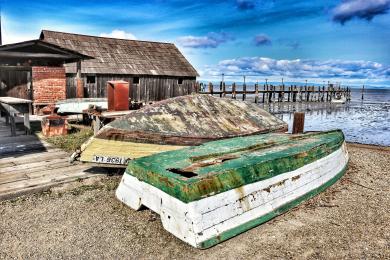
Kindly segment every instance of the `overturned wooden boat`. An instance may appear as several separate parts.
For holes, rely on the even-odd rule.
[[[116,192],[117,198],[130,207],[137,210],[143,205],[159,214],[164,228],[180,239],[197,248],[207,248],[256,226],[282,213],[319,193],[337,181],[344,173],[347,167],[348,157],[343,132],[335,131],[293,135],[276,133],[235,138],[211,142],[195,147],[190,147],[175,151],[166,152],[134,160],[130,162]]]
[[[112,166],[126,167],[129,160],[165,151],[181,149],[186,146],[198,145],[210,141],[227,138],[272,132],[287,132],[287,124],[260,108],[255,104],[227,99],[218,98],[207,95],[187,95],[161,101],[134,111],[106,125],[92,138],[81,146],[80,161]]]

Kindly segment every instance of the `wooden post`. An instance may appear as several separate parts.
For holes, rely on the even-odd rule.
[[[271,84],[269,87],[269,90],[267,91],[268,95],[268,103],[271,103],[272,101],[272,91],[273,87]]]
[[[290,102],[291,93],[292,89],[292,86],[289,86],[288,89],[288,102]]]
[[[224,81],[222,84],[222,89],[223,95],[221,96],[226,97],[226,86]]]
[[[31,129],[29,117],[29,113],[24,113],[24,122],[25,132],[27,135],[31,134]]]
[[[276,90],[276,86],[272,86],[274,85],[270,86],[272,87],[272,100],[274,103],[275,100],[276,91],[275,93]]]
[[[236,99],[236,85],[234,82],[232,85],[232,99]]]
[[[221,80],[220,85],[220,99],[223,95],[222,91],[223,87],[223,83]]]
[[[309,93],[310,86],[309,88],[305,87],[306,91],[306,101],[308,102],[310,99],[310,91]]]
[[[10,120],[11,132],[11,136],[16,136],[16,127],[15,118],[15,114],[11,113],[10,114]]]
[[[258,103],[259,96],[257,95],[259,94],[258,91],[258,85],[256,82],[255,87],[255,103]]]
[[[244,82],[243,86],[243,90],[242,99],[244,102],[246,98],[246,85]]]
[[[101,121],[99,116],[98,115],[94,115],[93,117],[94,119],[93,121],[94,135],[96,135],[100,129],[100,127]]]
[[[304,90],[305,100],[307,97],[307,87],[305,84]]]
[[[295,112],[294,114],[293,123],[292,134],[296,134],[303,133],[304,129],[305,112]]]
[[[329,99],[329,87],[328,85],[326,92],[326,100],[328,103]]]
[[[75,77],[76,83],[76,97],[79,98],[84,98],[84,83],[82,78],[81,77],[81,61],[78,61],[77,64],[76,79]]]
[[[292,85],[292,92],[293,90],[292,95],[292,101],[295,102],[296,102],[296,93],[297,95],[296,91],[297,89],[295,84],[293,87]]]
[[[213,86],[211,82],[210,81],[208,86],[209,90],[209,92],[212,96],[213,94]]]
[[[266,85],[264,85],[264,89],[262,97],[262,102],[265,103],[265,97],[266,89]]]

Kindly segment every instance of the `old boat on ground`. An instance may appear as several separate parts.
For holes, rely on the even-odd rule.
[[[93,163],[108,166],[126,167],[129,160],[165,151],[181,149],[186,146],[192,146],[215,140],[272,132],[287,132],[287,124],[259,107],[258,105],[229,99],[218,98],[207,95],[187,95],[161,101],[134,111],[106,125],[93,137],[83,144],[80,150],[80,161]]]
[[[348,161],[348,155],[342,131],[310,133],[295,135],[273,133],[235,138],[211,142],[195,147],[190,147],[175,151],[171,151],[137,159],[130,162],[116,192],[117,198],[130,207],[138,211],[142,204],[160,215],[163,227],[177,237],[195,247],[207,248],[256,226],[280,214],[319,193],[337,181],[345,172]]]
[[[107,98],[71,98],[73,99],[68,99],[57,101],[55,106],[58,114],[82,114],[84,110],[88,109],[90,106],[99,107],[99,108],[104,111],[108,108],[107,102]]]

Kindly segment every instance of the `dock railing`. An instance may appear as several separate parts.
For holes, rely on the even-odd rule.
[[[350,101],[351,97],[351,90],[349,87],[335,86],[331,84],[327,86],[309,86],[287,85],[259,84],[249,85],[245,84],[239,85],[235,83],[228,85],[221,81],[219,85],[214,85],[211,82],[207,84],[201,83],[197,83],[197,88],[200,94],[205,94],[216,95],[220,97],[229,97],[233,99],[241,99],[244,101],[250,98],[256,103],[287,102],[330,102],[335,99],[345,98],[346,101]]]

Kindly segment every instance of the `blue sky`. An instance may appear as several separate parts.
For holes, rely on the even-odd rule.
[[[37,38],[41,29],[46,29],[94,35],[146,40],[174,42],[196,68],[204,80],[220,80],[222,72],[230,76],[226,79],[240,80],[242,75],[252,75],[246,79],[263,81],[267,78],[272,81],[280,81],[282,77],[287,81],[301,81],[307,78],[310,82],[321,83],[328,80],[351,84],[390,85],[390,0],[325,0],[313,1],[283,0],[177,1],[160,0],[150,1],[34,1],[0,0],[2,10],[3,42],[8,43]]]

